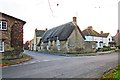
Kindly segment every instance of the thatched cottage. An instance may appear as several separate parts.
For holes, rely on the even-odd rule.
[[[56,52],[69,53],[80,53],[87,52],[86,48],[87,49],[89,50],[87,51],[93,51],[93,47],[92,46],[94,45],[95,47],[95,44],[94,44],[92,45],[92,42],[86,42],[84,41],[85,37],[83,36],[81,31],[78,25],[77,26],[77,21],[76,17],[73,17],[73,21],[67,23],[53,28],[45,32],[42,37],[38,45],[40,47],[40,51]],[[88,45],[86,44],[89,43]],[[90,48],[87,48],[88,47]]]

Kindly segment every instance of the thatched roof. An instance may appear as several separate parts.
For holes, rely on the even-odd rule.
[[[78,29],[79,27],[72,22],[68,22],[68,23],[55,27],[45,32],[45,33],[42,37],[42,41],[44,42],[48,42],[48,40],[52,40],[50,41],[55,40],[57,40],[57,36],[60,41],[68,40],[67,39],[71,34],[75,28],[76,25]],[[82,35],[80,28],[79,30]]]
[[[85,36],[92,36],[101,37],[101,35],[96,31],[92,29],[92,26],[89,26],[89,27],[82,31],[82,34]]]

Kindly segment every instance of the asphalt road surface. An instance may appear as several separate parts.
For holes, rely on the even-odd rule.
[[[70,57],[61,56],[49,54],[40,53],[36,52],[29,51],[25,51],[25,54],[29,54],[29,55],[33,56],[34,59],[25,63],[2,68],[2,77],[5,78],[99,78],[103,73],[105,71],[111,68],[112,68],[118,64],[118,53],[107,54],[103,55],[90,56],[86,56]]]

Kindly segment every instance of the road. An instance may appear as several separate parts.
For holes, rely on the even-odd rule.
[[[34,59],[23,64],[11,66],[2,68],[2,77],[5,78],[96,78],[100,77],[103,73],[105,71],[111,68],[112,68],[118,64],[118,53],[107,54],[103,55],[90,56],[86,56],[70,57],[61,56],[49,54],[39,53],[38,52],[26,51],[25,54],[29,54],[29,55],[33,56]]]

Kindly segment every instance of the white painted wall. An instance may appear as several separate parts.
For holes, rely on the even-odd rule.
[[[103,48],[104,44],[103,46],[103,43],[99,43],[104,40],[103,39],[102,37],[90,36],[85,36],[86,40],[84,41],[96,41],[97,42],[96,45],[96,49],[101,48]]]
[[[34,40],[33,38],[34,45],[33,46],[33,50],[36,51],[36,35],[34,33]]]
[[[96,45],[96,49],[99,48],[103,48],[103,46],[109,46],[109,42],[112,42],[112,36],[109,34],[107,38],[103,37],[90,36],[85,36],[86,40],[84,41],[97,41]],[[101,41],[104,42],[100,44],[99,42]]]

